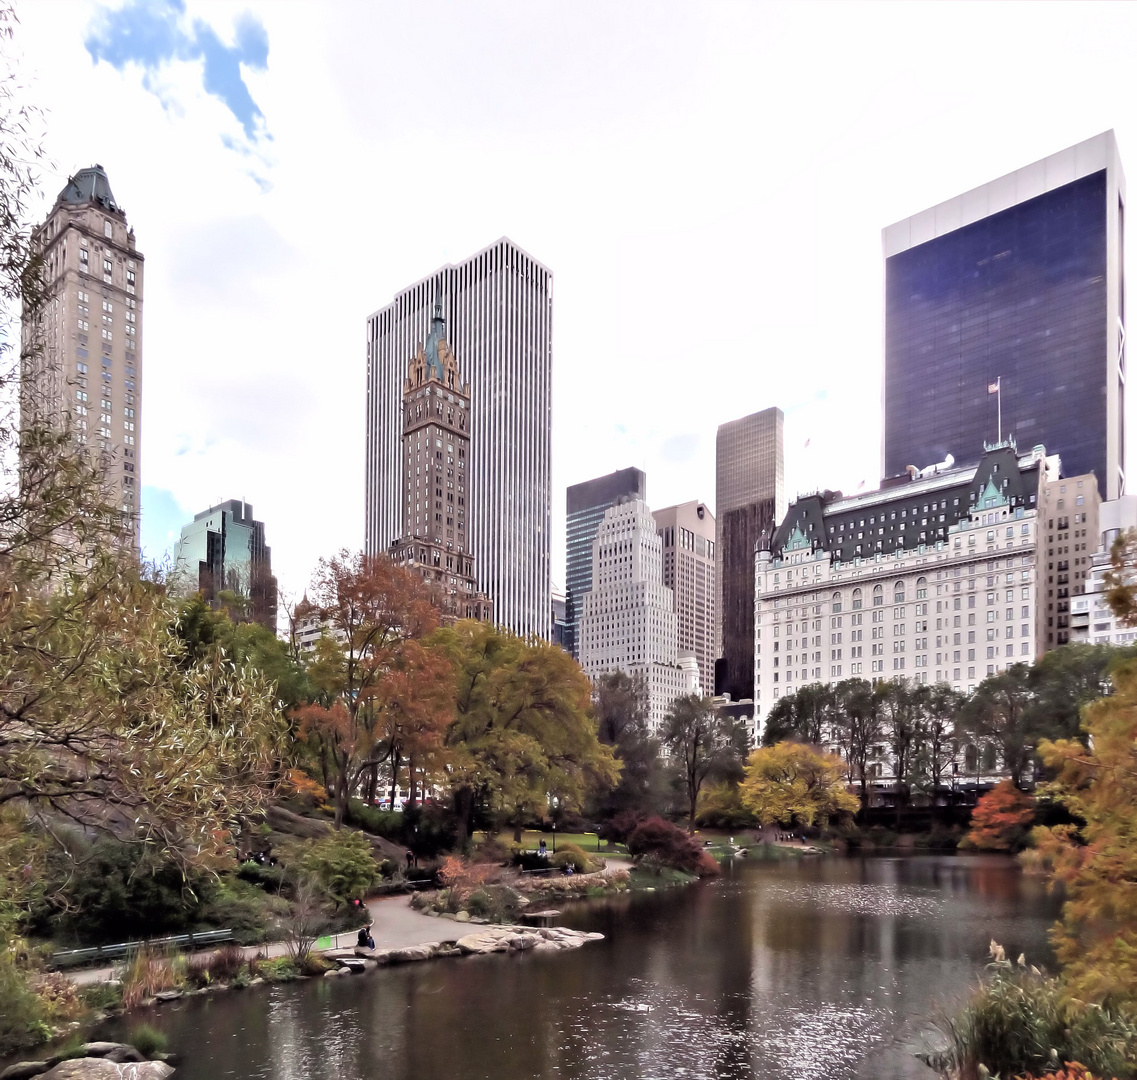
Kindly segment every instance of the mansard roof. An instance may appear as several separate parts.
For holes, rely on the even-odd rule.
[[[829,491],[800,497],[791,505],[775,533],[770,549],[775,558],[797,550],[830,552],[834,560],[843,562],[880,553],[886,555],[902,548],[907,550],[946,539],[949,529],[978,509],[1001,506],[1030,509],[1037,503],[1038,471],[1045,460],[1045,449],[1039,448],[1020,458],[1012,444],[1003,444],[987,450],[978,465],[925,476],[889,478],[878,491],[847,498]]]
[[[123,212],[115,201],[106,172],[100,164],[79,170],[75,175],[69,178],[67,183],[60,193],[57,200],[73,205],[79,205],[92,202],[104,208],[119,213]]]

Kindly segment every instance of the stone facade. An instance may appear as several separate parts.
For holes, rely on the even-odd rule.
[[[484,622],[492,619],[492,602],[478,589],[468,535],[470,474],[470,387],[460,379],[457,360],[445,337],[445,324],[439,303],[435,310],[429,336],[410,359],[403,389],[403,446],[402,465],[403,517],[408,533],[390,546],[390,555],[396,562],[415,569],[438,588],[442,596],[446,619],[473,618]]]

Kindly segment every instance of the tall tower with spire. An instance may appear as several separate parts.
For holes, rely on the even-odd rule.
[[[45,297],[34,311],[24,311],[20,410],[54,426],[69,424],[77,439],[104,457],[110,491],[138,545],[141,469],[141,423],[143,256],[136,248],[134,232],[112,193],[104,167],[97,165],[79,170],[62,189],[45,221],[35,231],[32,239],[43,264]]]
[[[447,340],[440,294],[436,299],[429,334],[410,359],[403,388],[402,461],[402,491],[404,535],[389,548],[395,561],[416,568],[442,591],[448,618],[490,619],[493,605],[478,589],[474,574],[474,559],[468,539],[470,474],[470,385],[462,381],[454,353]]]

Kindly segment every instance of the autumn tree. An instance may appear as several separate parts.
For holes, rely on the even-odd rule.
[[[467,836],[479,806],[512,824],[517,841],[526,818],[543,815],[553,806],[577,810],[587,790],[615,783],[621,770],[611,747],[600,743],[592,711],[591,684],[577,663],[561,648],[536,639],[527,640],[487,624],[465,620],[435,632],[430,645],[446,653],[455,671],[455,718],[445,736],[452,795],[462,837]]]
[[[1048,861],[1066,891],[1062,919],[1051,935],[1070,992],[1089,1001],[1137,1008],[1137,908],[1133,896],[1137,879],[1137,845],[1133,840],[1137,818],[1137,660],[1128,659],[1112,671],[1116,693],[1086,707],[1082,716],[1084,738],[1042,742],[1038,752],[1048,767],[1057,771],[1057,779],[1041,791],[1064,806],[1083,825],[1069,824],[1034,829],[1034,844]]]
[[[844,777],[845,766],[839,757],[800,743],[785,741],[752,751],[746,763],[745,774],[739,790],[742,803],[763,824],[798,824],[809,825],[841,815],[855,813],[859,805],[858,799],[847,790]]]
[[[746,731],[730,717],[716,710],[709,699],[692,694],[680,697],[672,703],[663,721],[661,740],[668,750],[686,799],[688,811],[688,832],[694,831],[700,793],[707,780],[737,767],[745,751]]]
[[[300,732],[315,748],[326,785],[334,797],[336,828],[342,826],[349,799],[366,773],[373,778],[380,763],[390,762],[393,794],[401,766],[418,755],[420,762],[436,753],[453,710],[453,687],[446,657],[423,646],[422,639],[438,627],[439,615],[428,587],[421,577],[384,557],[344,551],[332,558],[321,560],[311,583],[303,614],[319,618],[328,629],[318,642],[307,673],[314,689],[313,700],[295,710]]]
[[[1013,851],[1023,847],[1035,815],[1034,799],[1019,790],[1010,779],[1001,782],[981,797],[972,812],[970,829],[964,840],[965,846],[994,851]]]

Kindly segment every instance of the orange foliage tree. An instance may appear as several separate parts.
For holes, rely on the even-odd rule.
[[[412,784],[415,766],[436,764],[445,732],[454,715],[454,683],[451,663],[441,651],[427,648],[421,640],[437,628],[440,616],[429,586],[421,577],[384,557],[345,552],[320,562],[299,616],[314,615],[325,624],[308,675],[317,692],[317,699],[296,709],[300,736],[316,749],[327,786],[334,796],[336,828],[342,824],[350,796],[366,773],[371,775],[373,796],[375,771],[384,760],[392,764],[392,795],[403,763],[411,763]]]
[[[1018,790],[1011,779],[1006,779],[980,798],[972,814],[970,830],[964,842],[966,846],[995,851],[1009,851],[1018,849],[1024,844],[1035,815],[1034,799]]]

